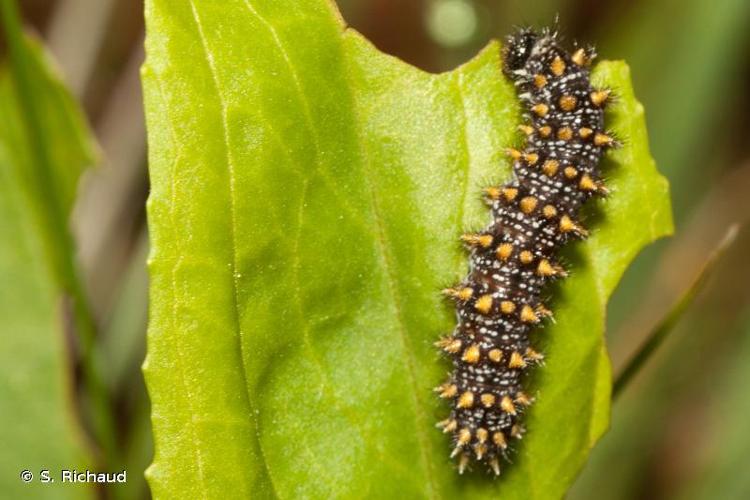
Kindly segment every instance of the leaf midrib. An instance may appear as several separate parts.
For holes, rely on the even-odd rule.
[[[360,169],[370,197],[369,204],[377,230],[375,234],[377,243],[379,248],[397,324],[397,329],[402,346],[403,361],[408,373],[412,389],[411,393],[414,405],[417,431],[416,435],[419,442],[420,452],[429,489],[428,496],[432,498],[440,498],[430,457],[427,450],[432,448],[429,438],[426,434],[428,423],[423,403],[419,396],[413,351],[408,340],[407,329],[404,321],[398,282],[393,273],[393,264],[389,255],[390,246],[383,223],[375,188],[374,182],[370,174],[371,166],[370,154],[365,142],[360,124],[363,123],[358,110],[358,105],[355,98],[350,94],[352,113],[354,117],[356,143],[365,168]],[[350,89],[354,87],[350,80],[350,71],[344,71],[344,77]],[[345,65],[349,64],[348,56],[344,56]],[[342,38],[345,33],[346,27],[342,32]]]
[[[430,488],[430,497],[437,499],[435,479],[427,452],[429,441],[424,431],[426,420],[423,404],[417,394],[414,361],[407,337],[397,285],[393,273],[388,251],[389,245],[383,226],[373,183],[365,167],[364,174],[370,194],[370,203],[377,230],[376,235],[386,274],[389,289],[398,324],[398,330],[403,352],[405,357],[404,361],[414,390],[411,392],[414,400],[418,431],[417,435],[420,442],[420,452]],[[222,114],[223,143],[225,147],[229,181],[230,215],[231,219],[230,232],[232,258],[231,265],[233,288],[233,317],[239,340],[239,349],[248,405],[258,425],[248,383],[247,367],[245,362],[243,342],[244,334],[242,330],[239,311],[239,285],[236,272],[237,266],[235,175],[228,135],[227,106],[221,91],[215,66],[204,35],[200,19],[192,0],[190,1],[191,9],[201,39],[201,43],[211,74]],[[312,119],[308,101],[289,57],[276,31],[253,7],[249,0],[244,0],[245,6],[269,31],[281,53],[293,80],[295,89],[299,95],[303,106],[305,118],[315,146],[316,158],[320,155],[319,140]],[[264,466],[275,495],[278,495],[262,446],[260,438],[256,435]],[[362,142],[361,131],[357,129],[357,141],[361,155],[366,164],[370,163],[368,152]]]
[[[237,252],[236,227],[235,171],[229,142],[227,118],[227,107],[225,99],[221,91],[213,57],[208,48],[207,43],[200,19],[193,0],[190,0],[191,11],[200,37],[201,43],[211,75],[216,94],[221,109],[222,121],[222,134],[229,180],[228,184],[230,207],[231,270],[232,278],[233,319],[237,336],[242,377],[249,414],[255,423],[255,432],[252,433],[256,440],[263,464],[264,470],[269,481],[274,497],[280,498],[265,456],[262,443],[258,434],[259,426],[255,405],[251,397],[248,383],[249,379],[245,359],[244,345],[239,308],[239,287],[237,270],[238,264]]]

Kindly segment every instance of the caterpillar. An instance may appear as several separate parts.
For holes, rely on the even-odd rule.
[[[436,345],[450,357],[453,367],[448,381],[436,388],[440,397],[449,400],[452,406],[449,418],[438,423],[438,427],[451,435],[453,450],[450,458],[458,457],[458,473],[463,473],[472,460],[482,464],[492,473],[499,476],[501,459],[507,460],[511,442],[522,438],[525,430],[521,419],[533,400],[524,390],[525,376],[531,367],[542,363],[544,356],[533,347],[530,336],[551,313],[539,299],[547,282],[566,276],[566,270],[555,260],[559,250],[570,240],[587,238],[587,231],[578,220],[579,209],[590,197],[608,194],[598,167],[605,149],[618,146],[618,141],[604,129],[604,108],[611,99],[611,90],[591,87],[589,66],[596,55],[593,48],[578,48],[571,53],[564,49],[556,32],[547,29],[536,31],[528,28],[519,30],[507,38],[503,50],[503,72],[514,84],[523,109],[524,124],[518,126],[526,137],[524,150],[508,149],[513,162],[513,177],[507,184],[485,188],[485,198],[491,209],[491,223],[480,232],[462,235],[461,239],[470,252],[469,273],[461,283],[442,291],[456,303],[457,325],[452,334],[439,340]]]

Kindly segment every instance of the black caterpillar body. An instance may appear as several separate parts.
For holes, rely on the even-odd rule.
[[[503,51],[503,72],[514,82],[524,109],[524,124],[519,127],[527,136],[525,150],[508,150],[513,160],[514,178],[504,186],[487,188],[485,192],[492,211],[492,223],[479,233],[463,235],[462,240],[471,249],[470,272],[462,283],[443,291],[457,303],[458,325],[452,334],[436,344],[452,358],[453,370],[448,381],[436,389],[442,397],[453,402],[450,417],[437,425],[452,436],[453,448],[452,457],[458,457],[459,472],[463,472],[472,459],[483,463],[496,475],[500,473],[500,457],[507,457],[509,443],[523,436],[522,415],[533,399],[523,391],[524,376],[530,366],[541,363],[543,356],[533,348],[530,334],[550,312],[539,300],[545,283],[566,275],[554,256],[570,238],[586,238],[587,232],[576,219],[580,208],[591,196],[606,194],[598,168],[604,149],[617,146],[612,134],[605,133],[603,109],[610,95],[608,90],[591,88],[589,64],[595,55],[591,49],[578,49],[571,54],[562,48],[555,32],[524,29],[509,37]]]

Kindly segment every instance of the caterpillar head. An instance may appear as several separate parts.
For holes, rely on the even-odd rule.
[[[524,28],[506,38],[503,48],[503,70],[507,76],[513,78],[514,71],[523,69],[535,46],[540,37],[540,35],[529,28]]]

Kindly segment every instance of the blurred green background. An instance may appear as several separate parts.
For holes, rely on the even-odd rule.
[[[468,60],[491,38],[501,37],[518,25],[557,25],[568,40],[596,44],[601,58],[626,60],[630,64],[637,95],[645,106],[654,157],[672,185],[676,235],[649,248],[629,271],[609,307],[608,340],[616,372],[690,283],[726,228],[733,222],[748,222],[750,205],[750,3],[746,0],[536,0],[339,0],[339,6],[347,22],[383,50],[428,71],[445,71]],[[117,447],[129,474],[127,489],[93,491],[99,497],[149,498],[142,474],[151,457],[148,401],[141,374],[147,313],[146,232],[144,205],[148,191],[145,135],[138,70],[143,58],[143,6],[138,0],[20,0],[25,25],[38,33],[57,61],[66,83],[82,104],[102,149],[101,166],[86,173],[80,185],[72,222],[82,272],[99,330],[97,343],[107,369],[105,382],[116,419]],[[596,449],[569,497],[573,499],[628,499],[633,498],[750,499],[750,375],[750,231],[743,224],[739,236],[673,334],[614,406],[612,429]]]

